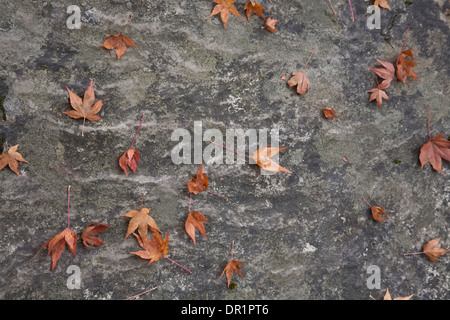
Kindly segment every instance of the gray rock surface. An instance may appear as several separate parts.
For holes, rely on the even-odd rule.
[[[388,287],[393,297],[414,294],[414,299],[450,299],[449,255],[443,255],[438,263],[430,261],[423,255],[403,256],[405,252],[420,251],[425,242],[441,237],[440,247],[450,248],[449,163],[443,162],[444,177],[428,164],[421,170],[418,158],[420,148],[427,140],[428,103],[431,107],[431,134],[449,133],[449,96],[450,6],[447,1],[390,1],[392,10],[381,9],[381,30],[366,28],[368,2],[352,1],[356,20],[352,22],[348,1],[332,0],[337,15],[333,14],[327,1],[262,0],[266,15],[279,20],[276,34],[262,30],[263,20],[255,15],[249,20],[231,16],[225,31],[219,16],[209,17],[214,4],[207,1],[16,1],[1,0],[0,23],[0,118],[0,145],[19,145],[19,151],[29,163],[19,165],[20,178],[7,168],[0,170],[0,299],[122,299],[158,286],[140,299],[360,299],[381,298]],[[183,230],[190,203],[186,183],[199,169],[199,164],[173,164],[170,153],[176,144],[170,137],[176,127],[193,131],[194,121],[202,121],[203,129],[280,129],[280,146],[289,147],[280,153],[280,164],[296,173],[264,176],[254,164],[206,164],[211,191],[229,196],[229,201],[204,192],[192,197],[192,208],[201,211],[210,222],[206,226],[207,239],[198,233],[196,246]],[[124,239],[129,219],[119,216],[132,209],[139,209],[144,192],[144,203],[164,234],[169,231],[169,257],[191,270],[191,274],[164,258],[150,265],[130,252],[140,250],[134,238]],[[395,79],[386,91],[389,97],[378,110],[375,101],[369,102],[367,90],[376,86],[376,77],[367,67],[377,65],[375,58],[395,63],[409,26],[408,46],[414,51],[419,81],[406,85]],[[45,249],[29,262],[45,242],[67,226],[67,185],[71,185],[71,229],[79,235],[91,221],[113,226],[99,236],[107,245],[88,249],[79,242],[75,259],[66,248],[53,272]],[[103,99],[102,121],[86,123],[84,138],[81,134],[82,121],[72,119],[61,112],[71,109],[65,85],[81,96],[87,88],[93,78],[96,99]],[[99,47],[108,34],[121,33],[130,13],[134,16],[125,34],[134,40],[137,48],[130,48],[119,61],[113,51]],[[142,156],[136,173],[125,176],[117,161],[130,144],[143,112],[146,117],[134,144]],[[316,48],[306,70],[312,86],[307,94],[301,97],[280,78],[302,70],[312,49]],[[234,290],[226,289],[226,279],[218,279],[229,258],[234,241],[234,259],[244,262],[243,279],[233,276]],[[78,31],[66,28],[68,5],[81,6],[82,27]],[[81,273],[81,289],[67,288],[68,266],[79,266]],[[386,223],[375,222],[361,195],[387,212]],[[368,266],[380,267],[381,288],[367,288]],[[310,104],[335,108],[339,118],[328,120]],[[244,18],[244,1],[237,0],[236,6]]]

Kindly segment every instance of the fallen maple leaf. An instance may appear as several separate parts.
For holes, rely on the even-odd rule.
[[[114,35],[107,35],[107,38],[101,46],[110,50],[114,48],[118,59],[118,61],[123,54],[124,54],[127,49],[127,45],[129,47],[136,47],[133,41],[129,38],[123,35],[131,20],[132,16],[133,15],[130,15],[129,20],[123,31],[121,33]]]
[[[39,250],[34,257],[29,260],[30,261],[36,257],[39,252],[44,248],[48,246],[48,252],[47,256],[51,254],[52,255],[51,259],[52,261],[51,270],[53,271],[61,255],[65,248],[66,243],[72,253],[75,258],[76,256],[76,248],[77,244],[76,241],[78,238],[76,234],[70,229],[70,185],[68,188],[68,226],[62,231],[53,237],[44,244]]]
[[[234,15],[238,17],[242,17],[237,10],[233,3],[237,0],[214,0],[212,1],[218,4],[213,8],[213,10],[209,16],[210,17],[214,15],[216,15],[220,13],[220,16],[224,26],[224,29],[226,29],[228,20],[230,15],[230,12]]]
[[[81,240],[82,239],[85,246],[90,247],[92,246],[90,245],[99,246],[104,245],[104,243],[96,236],[99,234],[103,232],[111,226],[100,223],[91,223],[86,227],[81,236]]]
[[[277,32],[275,25],[278,21],[277,19],[273,19],[269,17],[265,20],[265,23],[263,27],[266,31],[273,32]]]
[[[395,68],[393,64],[389,62],[376,59],[382,66],[382,68],[377,68],[369,67],[369,69],[376,73],[379,77],[383,79],[382,83],[377,86],[377,87],[381,89],[385,89],[388,88],[395,75]]]
[[[28,163],[19,152],[17,152],[18,145],[8,148],[7,144],[6,143],[7,152],[0,155],[0,170],[2,170],[6,165],[10,166],[8,167],[19,176],[20,176],[19,172],[18,171],[18,161],[24,162]]]
[[[372,217],[375,221],[381,222],[385,222],[384,218],[383,220],[383,215],[386,216],[388,215],[383,211],[384,210],[380,207],[376,206],[372,206],[363,196],[363,200],[369,205],[371,209],[371,213]]]
[[[385,8],[389,10],[391,10],[391,9],[387,1],[388,0],[375,0],[374,2],[374,6],[379,6]]]
[[[268,146],[266,147],[262,147],[256,151],[254,153],[250,158],[256,162],[261,168],[265,170],[274,172],[278,172],[282,171],[283,172],[292,173],[292,172],[282,167],[271,159],[270,158],[276,155],[280,151],[285,149],[288,147],[278,148],[272,148]]]
[[[137,255],[142,258],[147,260],[148,258],[150,264],[158,260],[166,255],[170,252],[167,248],[168,244],[169,231],[163,240],[159,233],[155,228],[151,228],[152,234],[152,239],[134,234],[140,246],[145,250],[130,253]]]
[[[430,241],[425,244],[423,248],[423,251],[420,252],[406,253],[403,255],[411,255],[424,254],[432,261],[439,261],[438,256],[442,255],[450,251],[442,248],[438,248],[437,246],[441,238],[437,238]]]
[[[189,212],[188,217],[185,223],[185,229],[187,233],[192,239],[194,243],[195,244],[196,244],[195,235],[195,229],[197,229],[206,239],[207,237],[205,231],[205,227],[203,223],[204,222],[209,223],[206,219],[204,215],[198,211],[191,211],[193,212]]]
[[[445,174],[442,170],[442,159],[450,161],[450,140],[443,138],[444,133],[443,132],[438,135],[432,140],[430,130],[430,122],[431,112],[429,104],[428,106],[429,111],[428,124],[428,130],[429,140],[422,146],[420,150],[419,158],[421,165],[421,169],[427,163],[429,162],[435,170],[441,172],[443,176]]]
[[[397,67],[397,78],[403,82],[404,83],[406,83],[407,78],[409,77],[416,81],[418,81],[418,79],[417,75],[413,69],[413,67],[417,65],[417,63],[413,61],[411,61],[415,58],[413,56],[412,49],[407,49],[409,50],[403,50],[399,55],[397,59],[396,65]],[[407,56],[411,58],[411,60],[405,60]]]
[[[297,90],[296,90],[298,94],[303,95],[308,92],[310,86],[310,82],[308,78],[307,78],[305,74],[307,66],[314,51],[314,48],[313,48],[309,58],[304,68],[304,72],[293,72],[291,77],[288,82],[289,87],[297,86]]]
[[[83,118],[83,123],[82,136],[84,136],[84,132],[85,120],[94,121],[102,120],[97,114],[102,107],[102,100],[98,100],[94,105],[95,97],[93,86],[93,79],[91,79],[90,85],[85,92],[83,99],[74,93],[66,86],[67,92],[68,90],[71,107],[76,110],[71,110],[62,112],[72,118],[76,119]]]
[[[206,175],[202,172],[203,167],[203,163],[202,163],[197,173],[197,174],[196,178],[192,178],[188,181],[187,186],[190,193],[196,194],[207,189],[209,185],[208,184],[208,179]]]
[[[132,210],[120,216],[123,216],[131,218],[128,226],[127,233],[125,239],[132,233],[137,229],[140,237],[143,239],[147,238],[148,228],[152,228],[157,230],[160,232],[159,228],[157,227],[156,223],[152,217],[148,215],[151,208],[142,208],[139,210]]]
[[[312,105],[311,106],[322,110],[323,114],[327,119],[332,118],[338,118],[334,109],[332,108],[325,108],[320,106]]]
[[[227,287],[229,288],[231,280],[232,277],[234,273],[238,274],[241,278],[242,280],[243,278],[241,272],[240,266],[246,266],[241,262],[236,260],[233,260],[229,261],[222,273],[219,279],[223,276],[224,272],[225,273],[227,280]]]
[[[409,300],[414,296],[413,294],[405,297],[397,297],[393,299],[392,298],[389,292],[389,290],[387,287],[385,295],[383,298],[383,300]]]
[[[133,145],[136,138],[138,132],[143,122],[145,114],[143,114],[141,120],[141,121],[136,131],[130,147],[119,159],[119,165],[125,172],[127,176],[128,174],[127,169],[128,169],[132,170],[135,174],[137,166],[139,163],[140,158],[138,150],[133,148]]]
[[[244,8],[244,9],[246,12],[248,20],[249,22],[251,14],[253,13],[259,16],[264,19],[265,19],[262,10],[266,10],[264,7],[254,1],[250,0],[251,1],[248,1]]]
[[[382,99],[388,99],[388,96],[385,91],[384,91],[378,87],[367,91],[371,94],[369,98],[369,101],[376,100],[379,109],[381,109],[382,101]]]

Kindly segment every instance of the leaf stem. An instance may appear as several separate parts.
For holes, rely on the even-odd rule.
[[[329,3],[334,14],[336,15],[336,11],[335,11],[331,2],[331,0],[329,0]]]
[[[312,107],[319,108],[317,109],[322,109],[323,111],[324,108],[319,106],[313,105],[309,105]]]
[[[167,256],[164,256],[164,257],[172,262],[177,265],[184,269],[190,273],[192,273],[190,270],[183,266],[178,263]]]
[[[429,139],[431,140],[430,126],[431,110],[429,103],[428,106],[428,131]]]
[[[235,153],[236,154],[244,156],[248,158],[250,158],[250,157],[244,154],[239,153],[234,150],[227,147],[219,144],[212,141],[209,141],[214,144],[222,147]]]
[[[349,3],[352,16],[352,20],[354,23],[354,13],[352,7],[351,0],[349,0]]]
[[[415,252],[411,253],[405,253],[402,255],[411,255],[422,254],[425,252]]]
[[[70,190],[71,186],[69,184],[68,189],[68,227],[66,228],[70,228]]]
[[[314,46],[313,48],[308,59],[306,64],[304,68],[304,72],[305,74],[306,70],[308,64],[315,49]]]
[[[144,191],[142,198],[141,199],[141,205],[140,210],[142,210],[144,197],[146,194]]]
[[[144,118],[144,114],[145,115],[144,113],[141,119],[141,121],[136,131],[130,147],[130,149],[132,148],[136,137],[139,130],[143,122]]]
[[[132,13],[131,15],[130,13],[128,23],[127,24],[122,32],[122,34],[123,34],[130,23],[133,16],[132,17]]]
[[[219,194],[206,190],[205,191],[207,192],[214,195],[219,196],[225,198],[228,202],[228,197],[227,197],[223,195]]]
[[[406,45],[408,40],[409,32],[409,26],[406,31],[406,34],[404,42],[402,46],[402,50],[401,51],[405,50],[406,49]]]
[[[231,256],[231,260],[233,260],[233,254],[234,244],[234,240],[232,241]]]
[[[362,196],[362,199],[371,207],[373,206],[366,200],[364,196]]]
[[[140,296],[141,295],[145,294],[154,290],[158,288],[159,287],[154,287],[154,288],[147,290],[136,295],[123,299],[124,300],[130,300]]]
[[[84,118],[83,121],[82,132],[82,136],[84,136],[84,132],[85,122],[86,118]]]

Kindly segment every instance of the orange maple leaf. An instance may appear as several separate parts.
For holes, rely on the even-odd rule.
[[[372,217],[375,221],[381,222],[385,222],[385,220],[383,218],[383,216],[387,216],[387,215],[383,210],[382,208],[377,206],[372,206],[362,195],[362,199],[369,205],[371,209],[371,213]]]
[[[256,151],[254,153],[250,158],[256,162],[261,168],[265,170],[274,172],[278,172],[282,171],[283,172],[292,173],[292,172],[282,167],[271,159],[269,159],[279,153],[279,151],[286,149],[288,147],[278,148],[273,148],[268,146],[266,147],[262,147]]]
[[[107,38],[101,46],[102,46],[107,49],[112,50],[110,49],[115,49],[116,54],[118,59],[118,61],[123,54],[124,54],[127,49],[127,47],[136,47],[133,41],[129,38],[123,35],[131,20],[132,16],[133,15],[130,15],[129,20],[123,31],[121,33],[114,35],[107,35]]]
[[[144,250],[139,251],[130,253],[137,255],[143,259],[150,260],[149,263],[150,264],[158,260],[166,255],[170,252],[167,248],[168,244],[169,231],[163,240],[159,233],[156,229],[151,228],[152,234],[152,238],[142,237],[133,233],[137,240],[139,244]]]
[[[241,262],[236,260],[232,260],[228,262],[219,279],[223,276],[224,272],[225,273],[227,280],[227,287],[229,288],[231,280],[232,277],[234,273],[238,274],[241,278],[242,279],[243,279],[241,271],[240,266],[246,266]]]
[[[273,33],[277,32],[275,25],[279,20],[268,17],[265,21],[265,23],[263,27],[266,31],[273,32]]]
[[[385,8],[389,10],[391,10],[391,9],[387,1],[388,0],[375,0],[374,3],[375,6],[379,6]]]
[[[262,10],[266,10],[264,7],[254,1],[250,0],[251,1],[248,1],[244,8],[244,9],[246,12],[248,20],[249,22],[251,14],[253,13],[259,16],[264,19],[265,19]]]
[[[24,162],[28,163],[19,152],[17,152],[18,145],[8,148],[7,144],[6,143],[7,152],[0,155],[0,170],[2,170],[6,165],[10,166],[8,167],[19,176],[20,176],[19,172],[18,171],[18,161]]]
[[[119,159],[119,166],[125,171],[126,175],[128,175],[127,168],[131,169],[135,174],[137,166],[139,163],[140,158],[138,150],[133,148],[133,145],[136,138],[138,132],[143,122],[145,114],[143,114],[141,120],[141,121],[136,131],[130,147]]]
[[[84,136],[84,132],[85,120],[94,121],[102,120],[97,114],[102,107],[102,100],[95,101],[95,96],[93,86],[93,79],[91,79],[90,87],[85,91],[83,99],[74,93],[66,86],[67,92],[68,90],[71,107],[76,110],[71,110],[62,112],[72,118],[76,119],[83,118],[83,123],[82,136]]]
[[[237,0],[214,0],[212,1],[218,4],[213,8],[213,10],[209,16],[210,17],[214,15],[216,15],[220,13],[220,16],[224,26],[224,29],[226,29],[228,20],[230,15],[230,11],[233,15],[243,18],[242,17],[237,10],[233,3]]]
[[[385,295],[383,298],[383,300],[409,300],[414,296],[413,294],[405,297],[397,297],[393,299],[392,298],[389,292],[389,290],[387,287]]]
[[[417,75],[413,69],[413,67],[417,65],[417,63],[413,61],[411,61],[415,58],[413,56],[412,49],[408,49],[401,52],[398,57],[397,60],[396,64],[397,68],[397,78],[403,82],[404,83],[406,83],[407,78],[409,77],[416,81],[418,81],[418,79]],[[407,56],[411,58],[411,60],[405,60]]]
[[[104,245],[104,243],[96,236],[99,234],[103,232],[111,226],[100,223],[91,223],[86,227],[81,236],[82,241],[83,239],[83,244],[88,247],[91,247],[91,245],[98,246]]]
[[[296,90],[298,94],[303,95],[308,92],[310,86],[310,82],[305,73],[306,71],[307,66],[313,53],[315,49],[313,48],[311,52],[310,56],[304,68],[304,72],[293,72],[291,77],[288,82],[289,87],[297,86],[297,90]]]
[[[207,189],[209,185],[208,184],[208,179],[206,175],[202,172],[203,167],[203,163],[202,163],[197,173],[197,174],[196,178],[192,178],[188,181],[187,186],[190,193],[196,194]]]
[[[393,64],[389,62],[376,59],[382,66],[381,68],[377,68],[369,67],[369,69],[376,73],[379,77],[383,79],[383,80],[377,87],[380,89],[384,89],[388,88],[395,75],[395,68]]]
[[[147,238],[148,228],[152,229],[152,228],[160,232],[159,228],[158,228],[154,219],[150,216],[148,214],[151,208],[142,208],[139,210],[131,210],[127,213],[120,215],[131,218],[128,226],[127,233],[125,239],[132,233],[137,229],[140,237],[143,239]]]
[[[188,217],[185,223],[185,229],[187,233],[192,239],[194,243],[195,244],[196,244],[195,233],[195,229],[196,229],[206,238],[207,238],[205,230],[204,222],[209,223],[206,219],[204,215],[198,211],[193,211],[189,212]]]

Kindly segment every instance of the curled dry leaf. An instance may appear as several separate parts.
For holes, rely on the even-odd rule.
[[[216,15],[220,13],[220,16],[224,26],[224,29],[226,29],[228,20],[230,16],[230,12],[234,15],[238,17],[242,17],[239,13],[234,5],[235,0],[214,0],[212,1],[218,4],[213,8],[213,10],[209,16],[210,17],[214,15]]]
[[[154,219],[150,216],[148,214],[151,208],[143,208],[139,210],[132,210],[120,216],[123,216],[131,218],[126,234],[125,239],[132,233],[137,229],[139,236],[143,239],[147,238],[148,228],[154,229],[160,232],[159,228],[158,228]]]
[[[18,171],[18,163],[19,161],[28,163],[18,151],[17,153],[18,145],[9,148],[7,152],[0,155],[0,170],[2,170],[6,165],[10,166],[8,167],[19,176],[20,176],[19,172]]]
[[[109,50],[114,49],[118,59],[118,61],[123,54],[124,54],[127,49],[127,47],[136,47],[133,41],[129,38],[123,35],[131,20],[132,16],[131,14],[128,22],[124,29],[121,33],[114,35],[107,35],[107,38],[101,46]]]
[[[130,253],[137,255],[143,259],[150,260],[149,263],[150,264],[158,260],[166,255],[170,252],[167,248],[168,246],[169,232],[165,235],[164,241],[156,229],[151,228],[152,234],[152,238],[142,237],[133,233],[137,240],[140,246],[145,250]]]
[[[90,87],[85,91],[83,99],[74,93],[66,86],[67,92],[68,90],[71,105],[74,110],[62,112],[72,118],[76,119],[83,118],[83,123],[82,136],[84,136],[84,130],[85,120],[93,121],[97,121],[102,119],[96,114],[102,109],[102,100],[95,101],[95,96],[93,86],[93,79],[91,79]]]
[[[246,12],[246,14],[249,22],[251,14],[253,13],[259,16],[264,19],[265,19],[262,10],[266,10],[264,7],[254,1],[250,0],[251,1],[248,1],[244,8],[244,9]]]
[[[371,214],[373,219],[379,222],[385,222],[384,218],[383,220],[383,215],[386,216],[388,215],[383,211],[384,210],[380,207],[376,206],[372,206],[371,209]]]
[[[241,262],[236,260],[233,260],[229,261],[222,273],[219,279],[223,276],[224,272],[225,273],[227,280],[227,287],[229,288],[231,280],[232,277],[234,273],[238,274],[241,278],[242,279],[243,279],[241,271],[240,266],[246,266]]]
[[[251,157],[251,159],[255,161],[261,168],[265,170],[274,172],[278,172],[282,171],[283,172],[292,173],[292,172],[282,167],[271,159],[269,159],[279,153],[279,151],[286,149],[288,147],[278,148],[272,148],[268,146],[266,147],[262,147],[256,151],[254,153]]]
[[[415,58],[413,56],[412,49],[408,49],[401,52],[398,57],[397,60],[396,64],[397,68],[397,78],[404,83],[406,83],[407,78],[409,77],[416,81],[418,81],[418,79],[417,75],[413,69],[413,67],[417,65],[417,63],[413,61],[411,61]],[[407,55],[411,60],[406,60]]]
[[[96,236],[101,233],[102,233],[111,226],[100,223],[91,223],[86,227],[81,236],[84,245],[88,247],[95,246],[100,246],[105,244]]]
[[[52,261],[51,270],[53,271],[61,255],[65,248],[66,243],[72,253],[74,257],[76,257],[77,235],[68,227],[53,237],[42,246],[39,251],[48,246],[48,255],[52,255],[51,259]]]
[[[127,176],[128,174],[127,169],[132,170],[135,174],[137,166],[139,163],[139,153],[137,149],[130,148],[120,157],[119,161],[119,165],[125,172]]]
[[[291,77],[288,82],[289,87],[297,86],[297,90],[296,90],[298,94],[303,95],[308,92],[310,86],[310,82],[309,80],[303,72],[293,72]]]
[[[263,27],[266,31],[273,32],[273,33],[277,32],[275,25],[279,20],[268,17],[265,21],[265,23]]]
[[[207,238],[205,230],[204,222],[209,223],[206,219],[204,215],[198,211],[193,211],[189,213],[188,217],[185,223],[185,229],[187,233],[192,239],[195,245],[196,242],[195,237],[195,229],[196,229],[206,238]]]
[[[395,68],[393,64],[389,62],[376,59],[382,66],[381,68],[377,68],[369,67],[369,69],[376,73],[379,77],[383,79],[383,80],[377,87],[380,89],[384,89],[388,88],[395,75]]]
[[[332,108],[323,108],[323,113],[326,118],[337,118],[338,116],[336,114],[334,109]]]
[[[208,179],[206,175],[202,172],[203,167],[203,163],[201,165],[197,173],[197,174],[196,178],[192,178],[188,181],[187,186],[190,193],[196,194],[202,191],[205,191],[208,187]]]
[[[450,140],[443,138],[444,133],[441,133],[432,139],[431,138],[421,147],[420,152],[419,158],[421,165],[421,169],[426,163],[430,163],[435,170],[441,172],[443,176],[445,174],[442,170],[442,158],[450,162]]]

